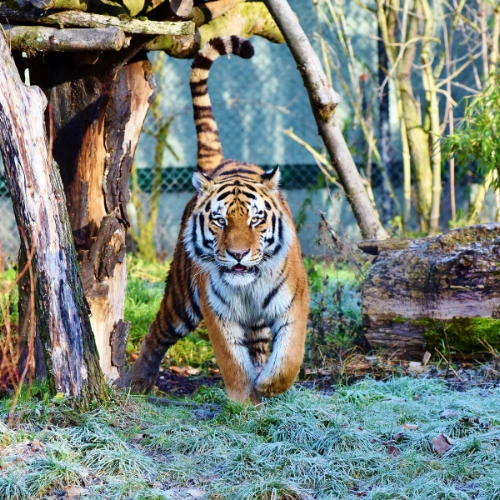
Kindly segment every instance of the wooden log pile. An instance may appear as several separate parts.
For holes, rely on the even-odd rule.
[[[488,350],[488,345],[500,350],[500,224],[492,223],[451,230],[439,236],[413,240],[393,240],[366,242],[360,243],[360,248],[368,254],[377,255],[363,286],[363,318],[367,340],[373,348],[387,351],[396,357],[412,360],[421,360],[425,351],[439,350],[443,353],[468,353]]]
[[[146,3],[142,0],[131,0],[125,8],[84,0],[32,0],[28,3],[22,0],[17,3],[10,1],[0,1],[0,23],[11,49],[32,54],[36,52],[114,51],[124,49],[139,42],[145,50],[162,50],[175,57],[192,57],[204,43],[215,36],[238,34],[246,38],[258,35],[280,44],[284,39],[264,4],[260,2],[246,3],[242,0],[217,0],[205,2],[200,1],[198,6],[193,0],[157,0]]]

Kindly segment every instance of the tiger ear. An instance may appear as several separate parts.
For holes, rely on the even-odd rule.
[[[280,173],[279,168],[277,165],[274,169],[267,171],[263,174],[262,175],[262,179],[264,183],[269,189],[276,190],[278,189],[278,187],[280,179]]]
[[[198,169],[193,172],[192,183],[195,189],[200,193],[207,190],[213,183],[211,177],[204,173],[199,169]]]

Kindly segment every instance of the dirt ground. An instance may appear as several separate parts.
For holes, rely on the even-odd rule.
[[[315,370],[303,369],[296,385],[302,387],[319,391],[326,394],[334,392],[336,384],[351,384],[367,376],[371,377],[377,380],[383,380],[396,376],[410,375],[411,376],[441,379],[451,388],[458,391],[464,391],[474,387],[488,389],[500,386],[500,359],[479,363],[437,364],[425,364],[417,362],[398,361],[376,356],[363,356],[359,355],[346,364]],[[168,395],[180,397],[191,396],[200,387],[223,386],[221,374],[209,375],[205,374],[189,375],[186,369],[182,375],[166,368],[159,373],[156,384],[158,390]]]

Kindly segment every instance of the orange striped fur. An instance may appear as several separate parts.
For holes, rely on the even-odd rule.
[[[207,86],[209,70],[214,60],[221,55],[232,53],[247,58],[253,56],[253,48],[247,40],[234,36],[214,39],[206,45],[193,61],[191,88],[198,143],[198,169],[193,175],[193,183],[197,192],[185,207],[181,228],[160,309],[141,347],[140,355],[128,374],[128,382],[136,391],[148,391],[154,384],[161,361],[168,347],[192,330],[204,319],[229,397],[236,400],[258,402],[261,396],[271,396],[286,391],[293,384],[303,359],[309,303],[307,276],[303,266],[300,248],[289,208],[278,188],[279,169],[266,172],[257,166],[232,160],[224,161],[216,123],[213,116]]]

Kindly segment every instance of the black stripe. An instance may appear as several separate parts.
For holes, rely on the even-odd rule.
[[[197,134],[202,133],[210,132],[218,135],[218,131],[214,126],[214,122],[208,122],[208,123],[204,121],[196,126],[196,130]]]
[[[193,309],[193,310],[199,321],[202,317],[202,313],[196,300],[195,295],[195,287],[190,283],[192,283],[191,278],[191,265],[188,272],[188,278],[187,285],[191,308]],[[191,264],[191,260],[187,260],[186,264]]]
[[[196,327],[191,320],[187,314],[184,302],[184,295],[183,293],[175,293],[175,289],[172,294],[174,309],[179,318],[186,328],[190,331],[194,330]],[[182,266],[177,264],[175,276],[178,290],[182,290],[182,286],[183,282],[182,277]],[[183,301],[181,304],[180,299],[183,299]]]
[[[203,78],[196,82],[190,82],[190,86],[192,87],[202,85],[207,85],[208,81],[208,78]]]
[[[231,40],[232,50],[233,54],[239,55],[240,45],[241,47],[240,39],[236,36],[231,36]]]
[[[205,206],[205,211],[208,212],[210,211],[211,207],[211,201],[209,200]]]
[[[273,237],[274,239],[274,235],[276,228],[276,216],[273,212],[271,220],[272,224],[272,229]]]
[[[221,303],[227,307],[228,305],[225,299],[224,298],[216,288],[213,283],[211,278],[210,277],[210,282],[211,288],[214,294]]]
[[[214,175],[220,170],[226,166],[230,164],[235,163],[234,160],[227,160],[223,162],[214,169],[211,174],[212,176]]]
[[[298,295],[299,285],[299,284],[297,281],[297,285],[292,298],[289,304],[283,313],[283,314],[289,311],[293,305]]]
[[[225,199],[227,197],[233,193],[233,190],[229,190],[221,194],[217,197],[217,201],[221,201]]]
[[[267,210],[271,210],[271,206],[267,200],[265,202],[265,206]]]
[[[264,300],[263,305],[263,309],[267,308],[272,299],[275,297],[279,290],[283,285],[288,277],[288,273],[268,294]]]
[[[243,187],[252,191],[253,192],[257,192],[256,188],[251,185],[245,183],[241,185],[243,186],[241,187]]]
[[[219,55],[223,55],[227,54],[227,50],[224,41],[221,37],[215,37],[210,41],[210,45],[218,51]]]
[[[269,340],[269,338],[260,337],[256,339],[249,339],[248,342],[250,344],[255,344],[264,342],[268,342]]]
[[[295,322],[293,321],[288,321],[280,325],[280,326],[277,330],[273,332],[272,339],[273,344],[274,344],[279,333],[285,328],[293,324]]]
[[[278,239],[281,243],[283,239],[283,221],[281,216],[278,221]]]
[[[257,175],[254,171],[247,169],[241,168],[237,168],[239,169],[228,170],[230,171],[224,172],[221,174],[221,178],[222,177],[228,176],[234,174],[240,174],[245,173]]]
[[[207,57],[200,53],[198,53],[193,62],[192,67],[194,69],[200,69],[209,70],[213,64],[213,60]]]
[[[241,195],[242,194],[247,197],[251,199],[257,199],[257,198],[254,194],[243,191],[241,191]]]
[[[202,243],[205,248],[209,250],[212,248],[209,241],[207,239],[205,233],[204,222],[204,218],[203,214],[199,214],[199,222],[200,230],[202,237]]]

